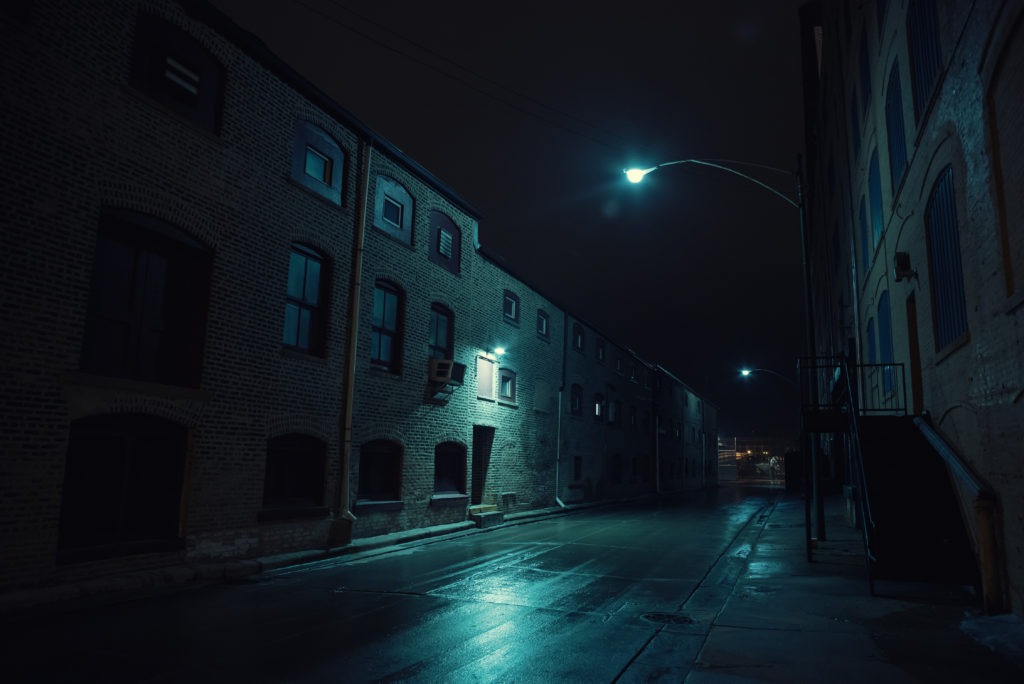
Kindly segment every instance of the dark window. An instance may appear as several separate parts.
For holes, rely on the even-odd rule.
[[[392,373],[399,373],[401,369],[402,343],[401,331],[402,325],[402,315],[401,310],[403,297],[401,291],[391,283],[381,281],[376,284],[374,292],[371,349],[371,363]]]
[[[338,205],[342,204],[342,185],[345,156],[340,147],[331,136],[321,129],[305,121],[297,121],[294,136],[291,173],[291,180],[331,202]]]
[[[325,322],[327,308],[324,301],[325,283],[326,279],[321,256],[313,250],[300,244],[292,244],[290,255],[283,335],[282,341],[284,345],[298,350],[320,354],[323,350],[326,327]]]
[[[507,402],[516,402],[516,375],[514,371],[504,368],[500,368],[498,372],[498,387],[499,391],[498,398]]]
[[[584,348],[584,331],[582,325],[574,322],[573,325],[573,334],[572,339],[573,349],[578,352],[583,352]]]
[[[429,259],[452,273],[459,273],[460,267],[461,241],[461,232],[452,219],[446,215],[436,210],[431,210],[430,215],[431,244],[429,252]]]
[[[883,370],[883,387],[886,394],[890,393],[894,388],[894,372],[892,365],[894,361],[894,352],[890,305],[888,291],[883,291],[879,298],[877,310],[880,362],[887,365]]]
[[[286,434],[268,440],[263,500],[263,510],[260,515],[261,520],[325,515],[328,509],[324,507],[326,460],[326,446],[324,442],[311,436],[299,434]]]
[[[186,459],[186,429],[165,419],[141,414],[114,414],[81,419],[71,422],[60,515],[58,558],[64,562],[157,551],[182,549],[181,528],[181,505]]]
[[[621,400],[615,399],[608,404],[608,423],[619,425],[621,421]]]
[[[376,182],[376,189],[374,219],[373,226],[406,244],[412,245],[413,211],[413,199],[407,190],[400,184],[384,176],[378,176]]]
[[[450,310],[439,304],[432,304],[429,323],[429,358],[444,359],[453,359],[453,316]]]
[[[582,479],[582,475],[583,465],[582,457],[577,455],[573,459],[573,480],[578,481]]]
[[[637,408],[634,404],[630,406],[629,422],[629,426],[633,429],[637,429]]]
[[[601,338],[597,338],[595,344],[595,353],[597,361],[603,363],[605,359],[606,355],[606,344],[605,340]]]
[[[594,418],[599,421],[603,420],[607,412],[606,401],[603,395],[599,393],[594,395]]]
[[[860,275],[865,278],[872,262],[873,253],[870,249],[870,239],[869,235],[870,231],[868,224],[866,197],[861,196],[859,215],[860,237],[863,273]]]
[[[577,384],[573,384],[571,387],[570,396],[569,410],[572,415],[582,415],[582,401],[583,391],[581,386]]]
[[[519,297],[515,294],[505,289],[503,297],[503,317],[505,321],[512,322],[519,322],[520,302]]]
[[[363,444],[360,448],[357,502],[401,501],[402,448],[398,443],[384,440],[376,440]]]
[[[959,239],[959,231],[952,168],[947,166],[941,173],[932,190],[927,207],[925,218],[929,257],[929,263],[936,350],[941,350],[959,341],[968,331],[967,315]]]
[[[1000,56],[986,101],[986,109],[991,117],[988,128],[992,142],[993,184],[999,209],[999,230],[1006,295],[1011,296],[1021,291],[1024,280],[1024,193],[1018,190],[1024,183],[1024,157],[1021,153],[1018,133],[1021,120],[1020,95],[1024,90],[1024,22],[1018,20],[1012,34],[1007,39],[1005,48]]]
[[[538,310],[537,315],[537,329],[538,335],[545,339],[549,337],[550,333],[550,322],[549,315],[542,310]]]
[[[867,326],[867,334],[868,364],[876,364],[878,360],[877,355],[877,344],[875,334],[875,323],[874,319],[869,319]]]
[[[886,102],[886,119],[892,190],[894,197],[902,180],[907,163],[906,144],[901,89],[898,63],[893,65],[889,81]]]
[[[435,446],[434,461],[434,494],[466,494],[466,450],[464,446],[455,442],[443,442]]]
[[[861,141],[860,134],[859,117],[857,107],[857,97],[855,92],[851,97],[850,108],[850,124],[851,140],[853,147],[853,156],[854,162],[859,154]]]
[[[117,213],[103,213],[98,233],[82,361],[83,370],[103,374],[169,384],[197,387],[200,383],[212,254],[199,243],[175,228],[149,217]]]
[[[861,92],[861,97],[862,113],[866,115],[869,107],[871,96],[870,61],[870,57],[868,53],[868,47],[866,30],[862,31],[859,55],[859,69]]]
[[[878,247],[884,229],[883,206],[882,198],[879,161],[877,148],[872,153],[869,168],[869,194],[871,213],[872,237],[872,250]]]
[[[194,38],[181,29],[147,13],[140,13],[137,19],[131,78],[132,85],[180,115],[213,132],[219,131],[224,75],[223,66]]]
[[[942,68],[942,60],[936,0],[910,0],[907,10],[907,30],[911,77],[915,114],[915,119],[919,121],[930,101]]]

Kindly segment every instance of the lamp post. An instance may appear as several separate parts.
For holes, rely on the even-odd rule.
[[[794,173],[796,186],[796,196],[795,200],[777,189],[737,169],[722,163],[756,167],[783,173],[791,173],[776,167],[729,160],[715,160],[688,158],[659,163],[651,167],[624,169],[624,174],[631,183],[639,183],[650,173],[669,166],[689,164],[716,169],[738,176],[770,192],[798,210],[802,262],[805,315],[804,319],[806,355],[812,359],[815,355],[814,325],[809,263],[809,249],[802,184],[802,161],[798,155],[797,169]],[[811,487],[805,498],[805,522],[808,561],[812,558],[813,543],[811,533],[811,499],[814,499],[816,514],[816,532],[819,540],[825,540],[824,503],[821,495],[820,474],[815,440],[804,433],[804,447],[808,453]],[[816,393],[817,382],[808,382],[809,392]],[[816,397],[812,396],[805,398],[816,406]]]

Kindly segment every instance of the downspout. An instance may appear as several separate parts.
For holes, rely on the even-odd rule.
[[[362,191],[356,217],[355,238],[348,319],[349,333],[345,373],[345,395],[341,429],[342,435],[339,481],[339,490],[335,498],[338,504],[329,535],[329,546],[335,546],[350,543],[352,523],[358,518],[351,512],[351,486],[350,477],[351,467],[354,391],[358,341],[362,262],[363,258],[371,158],[372,154],[372,140],[366,142],[363,151]]]
[[[566,504],[560,499],[559,478],[560,461],[561,449],[561,434],[564,391],[566,382],[566,353],[568,341],[568,319],[566,311],[563,309],[563,340],[562,349],[561,382],[558,396],[556,440],[555,487],[555,501],[562,508],[566,508]]]
[[[654,430],[655,474],[655,488],[656,494],[661,494],[660,471],[660,412],[655,410]]]

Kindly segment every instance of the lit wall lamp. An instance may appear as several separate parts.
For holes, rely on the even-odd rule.
[[[918,279],[917,269],[912,268],[910,255],[906,252],[896,252],[894,256],[894,276],[897,283],[903,280]]]
[[[493,360],[496,360],[502,356],[506,354],[507,350],[504,346],[496,346],[486,349],[485,355]]]

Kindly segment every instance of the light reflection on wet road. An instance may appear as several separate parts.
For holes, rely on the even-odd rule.
[[[406,547],[363,557],[349,556],[281,570],[234,584],[204,587],[27,622],[0,647],[0,654],[22,681],[73,682],[196,682],[215,681],[282,682],[409,681],[479,682],[590,682],[643,681],[659,673],[683,679],[740,569],[760,514],[776,498],[773,490],[729,488],[658,502],[598,508]],[[687,619],[654,622],[644,614],[681,615]]]

